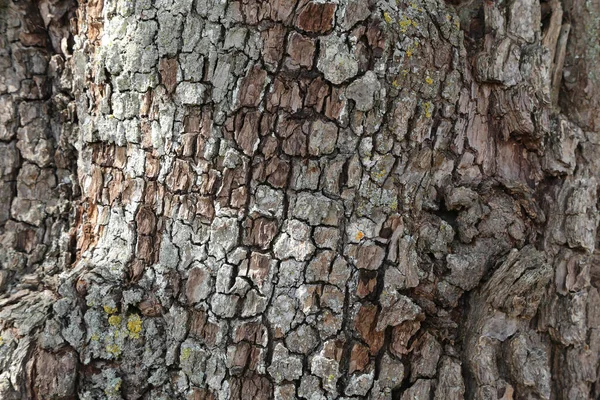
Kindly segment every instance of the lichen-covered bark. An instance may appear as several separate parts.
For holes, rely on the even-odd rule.
[[[598,33],[599,4],[578,0],[522,0],[449,4],[439,1],[194,0],[54,2],[23,1],[4,5],[0,28],[3,35],[0,122],[1,173],[0,252],[0,397],[8,399],[335,399],[590,399],[599,397],[600,307],[597,243],[600,152]]]

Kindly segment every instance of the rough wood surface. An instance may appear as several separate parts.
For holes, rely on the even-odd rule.
[[[376,399],[577,400],[600,398],[600,259],[597,244],[600,161],[600,2],[578,0],[444,1],[306,0],[54,0],[0,1],[0,399]]]

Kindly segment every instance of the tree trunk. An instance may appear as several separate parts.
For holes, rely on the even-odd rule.
[[[597,249],[600,160],[600,2],[579,0],[484,0],[448,4],[438,0],[178,0],[137,1],[0,0],[0,399],[445,399],[600,399],[600,254]]]

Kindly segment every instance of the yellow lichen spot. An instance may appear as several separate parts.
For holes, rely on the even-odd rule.
[[[391,24],[393,20],[391,16],[390,17],[389,13],[385,12],[383,14],[384,19],[386,23]]]
[[[93,335],[92,335],[90,339],[92,340],[90,341],[99,341],[100,338],[99,335],[95,334]]]
[[[430,85],[433,83],[433,79],[431,77],[427,76],[425,79],[426,83]]]
[[[122,317],[120,316],[115,315],[111,315],[108,320],[109,324],[112,326],[118,326],[120,325],[122,321]]]
[[[379,171],[374,173],[373,177],[378,180],[382,178],[386,175],[386,171],[385,170],[381,170]]]
[[[410,57],[408,58],[412,57],[414,49],[413,51],[412,47],[409,47],[406,52],[407,57]]]
[[[447,21],[450,21],[451,20],[451,16],[448,14],[447,13],[445,17]]]
[[[454,22],[454,24],[457,30],[461,29],[460,28],[460,22],[457,18]]]
[[[4,340],[2,336],[0,336],[0,346],[4,345]]]
[[[115,344],[110,344],[106,346],[106,351],[116,357],[120,355],[121,354],[121,350],[119,346]]]
[[[119,378],[113,386],[107,387],[104,391],[107,396],[115,396],[119,394],[122,383],[122,380]]]
[[[405,16],[404,16],[402,20],[399,21],[400,28],[403,33],[407,32],[408,27],[409,27],[412,25],[413,21]]]
[[[139,315],[135,314],[133,314],[128,318],[127,327],[129,331],[129,334],[131,338],[139,338],[139,334],[142,330],[142,321]]]
[[[362,231],[358,231],[356,235],[356,240],[359,241],[365,236],[363,232]]]
[[[186,347],[182,350],[181,357],[182,360],[186,360],[190,358],[191,354],[191,349]]]
[[[104,311],[108,314],[113,314],[117,312],[119,310],[115,307],[111,307],[107,305],[104,305],[103,307]]]
[[[431,118],[432,114],[433,106],[431,102],[426,102],[424,105],[424,109],[425,115],[427,118]]]
[[[393,86],[397,88],[399,85],[397,79],[395,79],[392,83]]]
[[[335,378],[336,377],[332,374],[331,373],[328,377],[328,380],[333,381]]]

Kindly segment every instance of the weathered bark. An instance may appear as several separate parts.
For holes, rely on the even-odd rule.
[[[0,333],[0,398],[167,399],[591,399],[600,397],[600,272],[597,252],[600,109],[600,3],[580,0],[522,0],[449,4],[439,1],[288,0],[72,1],[4,1],[0,10]]]

